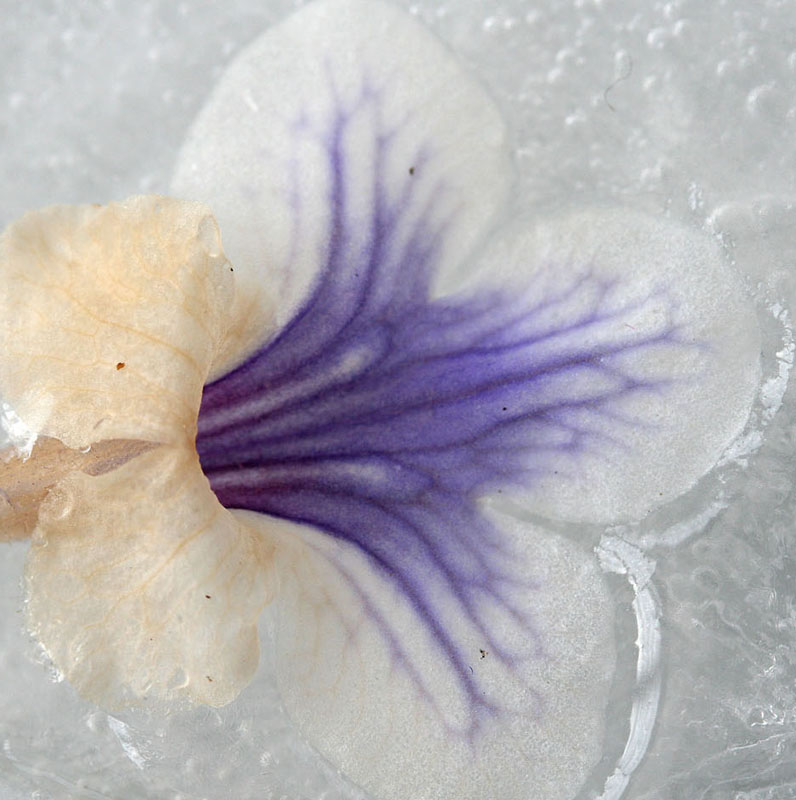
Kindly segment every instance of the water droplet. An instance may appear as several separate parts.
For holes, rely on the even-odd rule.
[[[756,87],[749,92],[746,99],[746,107],[747,111],[750,115],[760,117],[760,116],[767,117],[771,119],[777,119],[783,117],[786,111],[784,107],[784,98],[781,92],[771,83],[766,83]]]
[[[646,37],[647,45],[651,48],[660,50],[664,48],[667,42],[668,36],[667,31],[663,28],[658,27],[651,30]]]
[[[41,504],[39,511],[39,519],[43,522],[55,522],[63,520],[72,512],[74,504],[74,498],[72,492],[61,486],[57,486],[51,489]]]
[[[688,188],[688,204],[691,211],[696,212],[704,207],[704,195],[700,186],[695,182],[691,182]]]
[[[747,724],[751,727],[763,726],[767,724],[767,717],[771,716],[763,708],[757,707],[750,710],[747,719]]]
[[[190,684],[190,679],[184,670],[180,668],[175,672],[170,681],[168,687],[169,691],[183,689]]]
[[[214,218],[210,216],[206,216],[200,221],[197,232],[197,238],[210,257],[216,257],[220,255],[222,251],[220,230]]]
[[[677,39],[680,44],[683,44],[689,40],[693,31],[693,25],[689,20],[683,19],[678,19],[672,27],[672,34],[673,38]]]
[[[570,114],[565,117],[565,125],[568,127],[573,127],[585,123],[587,119],[585,112],[581,109],[578,110]]]
[[[576,51],[572,48],[567,47],[559,49],[555,56],[555,60],[557,64],[563,64],[568,61],[571,61],[576,54]]]
[[[104,731],[106,727],[107,719],[105,714],[101,712],[95,712],[87,715],[85,719],[85,723],[89,730],[94,733],[98,733]]]

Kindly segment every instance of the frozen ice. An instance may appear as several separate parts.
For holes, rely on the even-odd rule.
[[[793,397],[783,377],[792,358],[787,314],[796,296],[796,201],[793,197],[796,52],[781,31],[793,27],[793,11],[781,3],[739,0],[727,5],[676,0],[640,7],[628,1],[529,4],[510,0],[489,11],[471,0],[402,2],[453,47],[489,88],[508,124],[520,173],[516,192],[526,214],[544,216],[592,206],[625,206],[712,234],[758,301],[763,332],[764,388],[742,447],[690,494],[639,522],[610,531],[588,526],[578,536],[610,548],[617,538],[643,553],[644,559],[609,564],[619,610],[615,622],[620,650],[604,763],[584,790],[599,794],[618,766],[631,771],[624,795],[629,800],[736,797],[745,800],[787,797],[796,779],[792,750],[796,728],[794,580]],[[296,3],[243,0],[215,5],[196,2],[3,3],[4,47],[0,55],[0,123],[2,127],[0,222],[3,226],[28,209],[60,202],[103,202],[141,191],[165,191],[184,134],[224,65],[261,31],[293,9]],[[169,797],[259,797],[266,778],[276,797],[339,800],[363,797],[301,741],[279,706],[268,658],[252,685],[230,709],[183,712],[165,721],[131,713],[109,716],[77,698],[21,631],[21,576],[26,544],[7,545],[2,563],[0,645],[0,784],[3,796],[156,798]],[[641,585],[654,587],[662,620],[662,692],[649,748],[637,767],[632,749],[625,759],[637,665],[636,624],[644,626],[653,595],[634,592],[626,572],[649,567]]]

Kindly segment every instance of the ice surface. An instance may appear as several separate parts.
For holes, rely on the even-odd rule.
[[[550,215],[578,207],[624,205],[714,233],[760,302],[767,386],[754,415],[762,423],[776,406],[780,371],[790,357],[787,312],[796,297],[796,153],[792,146],[796,117],[796,13],[788,3],[739,0],[712,4],[686,0],[640,5],[629,0],[482,4],[469,0],[403,2],[453,47],[490,88],[513,134],[526,213]],[[634,756],[620,760],[628,735],[635,672],[635,618],[646,613],[622,572],[654,562],[650,582],[662,612],[663,693],[649,748],[623,794],[628,800],[684,798],[775,800],[796,796],[796,594],[793,390],[762,436],[756,427],[722,468],[696,491],[635,526],[607,532],[644,553],[636,566],[614,562],[620,663],[604,763],[590,786],[598,795],[617,763],[632,766]],[[164,191],[183,135],[223,66],[249,41],[295,6],[283,0],[235,0],[221,5],[196,2],[5,2],[0,70],[0,181],[0,222],[3,226],[27,209],[57,202],[103,202],[139,191]],[[20,627],[24,544],[6,545],[0,568],[0,796],[7,798],[288,798],[299,800],[350,800],[363,796],[330,769],[301,741],[279,708],[268,660],[239,702],[221,711],[202,710],[165,721],[130,715],[109,716],[80,701],[67,683],[54,682]],[[605,530],[588,528],[579,535],[596,544]],[[277,789],[263,795],[265,778]]]

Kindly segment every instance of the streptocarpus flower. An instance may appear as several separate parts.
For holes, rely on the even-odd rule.
[[[221,705],[235,699],[257,668],[256,620],[270,600],[275,620],[274,657],[286,706],[311,743],[378,798],[571,797],[599,756],[606,689],[613,663],[611,600],[590,558],[578,543],[508,515],[496,498],[508,495],[537,514],[586,523],[636,518],[694,485],[744,425],[758,379],[759,340],[753,314],[711,242],[692,232],[627,211],[582,211],[568,218],[498,229],[512,175],[504,125],[489,97],[424,29],[391,7],[351,0],[313,3],[254,44],[227,72],[187,139],[174,180],[173,194],[208,203],[220,223],[229,266],[210,210],[194,202],[142,197],[106,207],[56,208],[27,215],[2,238],[0,391],[16,412],[40,437],[28,462],[8,464],[2,486],[10,502],[7,533],[34,533],[28,565],[28,623],[55,663],[84,696],[108,708],[172,700]]]

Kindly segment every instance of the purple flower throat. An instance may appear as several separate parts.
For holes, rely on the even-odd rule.
[[[308,525],[358,549],[402,593],[433,637],[475,710],[491,712],[453,634],[442,622],[441,603],[452,601],[482,634],[487,650],[510,665],[514,656],[488,624],[482,599],[485,595],[542,647],[540,633],[511,600],[518,587],[511,568],[512,554],[498,528],[480,512],[478,499],[487,493],[530,484],[559,455],[598,451],[609,442],[604,423],[622,421],[616,403],[634,393],[660,390],[660,383],[636,378],[626,365],[676,337],[673,328],[638,335],[625,323],[638,308],[609,302],[617,285],[581,271],[553,292],[536,290],[532,282],[523,293],[494,291],[432,299],[430,285],[446,231],[421,214],[406,236],[406,216],[427,161],[419,154],[396,201],[387,199],[382,173],[390,138],[382,139],[373,178],[373,206],[367,219],[355,218],[348,193],[343,139],[349,119],[341,113],[324,143],[328,157],[330,218],[325,259],[310,292],[283,330],[234,370],[205,387],[199,418],[197,447],[203,469],[223,506],[250,510]],[[379,624],[390,637],[389,620]]]

